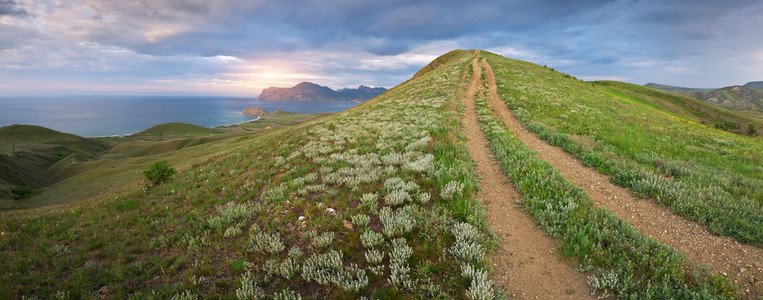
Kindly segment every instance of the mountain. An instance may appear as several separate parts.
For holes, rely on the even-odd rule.
[[[695,97],[706,102],[715,104],[725,108],[741,112],[753,116],[763,117],[763,90],[760,90],[744,86],[731,86],[709,91],[697,91],[690,93]]]
[[[753,87],[761,87],[763,82],[749,82],[743,86],[736,85],[717,89],[705,89],[687,88],[651,83],[646,84],[645,86],[661,90],[681,93],[684,95],[690,96],[705,102],[713,104],[752,117],[763,120],[763,91]]]
[[[744,87],[753,88],[761,90],[763,90],[763,81],[756,81],[752,82],[749,82],[743,85]]]
[[[713,89],[697,88],[690,88],[674,86],[655,83],[649,83],[645,84],[646,87],[648,87],[661,90],[673,92],[685,92],[704,91],[708,91]]]
[[[356,89],[344,88],[337,91],[340,96],[349,101],[365,101],[373,98],[387,91],[387,88],[379,87],[373,88],[362,85]]]
[[[259,97],[259,100],[272,101],[297,102],[362,102],[375,97],[386,91],[386,88],[372,88],[361,85],[358,89],[341,89],[337,91],[327,87],[318,85],[310,82],[302,82],[293,87],[289,88],[270,87],[263,90]]]

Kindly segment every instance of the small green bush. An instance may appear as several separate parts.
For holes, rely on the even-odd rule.
[[[175,169],[169,166],[166,161],[157,161],[152,164],[149,168],[142,171],[147,180],[154,185],[158,185],[166,181],[175,174],[178,172]]]

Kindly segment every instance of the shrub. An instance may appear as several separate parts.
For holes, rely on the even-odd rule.
[[[150,165],[148,169],[143,170],[143,174],[149,182],[154,185],[158,185],[166,181],[175,174],[178,172],[175,169],[169,166],[166,161],[157,161]]]

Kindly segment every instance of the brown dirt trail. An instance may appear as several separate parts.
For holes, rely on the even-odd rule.
[[[685,254],[693,266],[707,265],[711,271],[722,274],[727,274],[733,281],[744,289],[747,297],[763,297],[763,249],[753,246],[739,243],[731,238],[713,235],[704,226],[675,214],[650,199],[639,199],[631,194],[627,189],[619,187],[609,182],[609,177],[585,166],[570,154],[559,148],[549,145],[521,125],[498,95],[494,72],[484,58],[481,64],[486,74],[489,90],[490,103],[498,116],[516,135],[523,142],[538,153],[538,157],[549,162],[574,184],[584,189],[596,205],[607,208],[617,216],[633,225],[639,232],[648,236]]]
[[[485,200],[488,213],[488,222],[491,229],[499,238],[499,246],[490,257],[494,270],[491,274],[491,279],[500,287],[515,299],[581,299],[590,298],[590,290],[584,276],[575,272],[555,253],[556,247],[553,239],[542,234],[537,225],[513,202],[522,196],[512,188],[507,178],[493,160],[487,141],[478,124],[475,106],[475,94],[481,91],[481,71],[476,57],[471,65],[474,72],[462,99],[466,108],[464,120],[465,129],[468,139],[466,144],[475,163],[475,170],[480,179],[480,190],[478,198]]]

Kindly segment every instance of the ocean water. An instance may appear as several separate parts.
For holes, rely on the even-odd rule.
[[[241,114],[245,107],[259,107],[271,112],[278,109],[300,113],[339,112],[357,105],[357,103],[322,103],[316,102],[306,103],[259,101],[255,98],[220,97],[216,96],[50,96],[34,97],[26,96],[18,97],[0,96],[0,126],[19,124],[37,125],[64,132],[89,137],[125,135],[141,131],[158,124],[173,122],[182,122],[211,127],[234,124],[249,121],[255,118]]]

